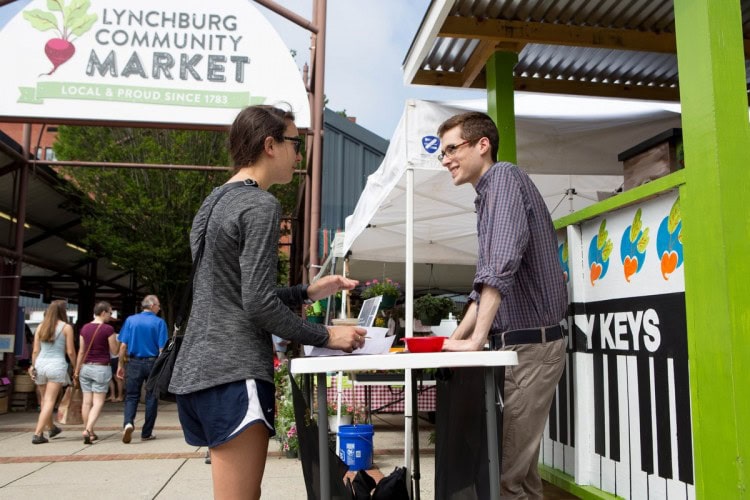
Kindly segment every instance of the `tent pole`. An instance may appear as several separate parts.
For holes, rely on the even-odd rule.
[[[406,170],[406,221],[405,242],[406,260],[405,264],[406,290],[406,301],[405,320],[407,337],[413,337],[413,322],[414,264],[414,249],[413,245],[414,233],[414,169],[410,164]],[[405,454],[404,459],[407,477],[411,479],[411,458],[412,454],[411,437],[413,423],[412,400],[413,396],[412,370],[408,369],[405,372],[405,399],[404,403],[405,419],[405,442],[404,446]],[[412,497],[412,481],[407,483],[411,499]]]

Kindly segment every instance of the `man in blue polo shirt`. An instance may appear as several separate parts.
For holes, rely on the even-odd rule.
[[[134,429],[134,421],[142,387],[146,381],[158,356],[168,340],[167,327],[165,321],[157,316],[160,309],[160,303],[158,297],[154,295],[147,295],[142,302],[142,313],[127,317],[118,337],[121,343],[120,352],[120,360],[117,372],[119,378],[125,378],[126,390],[124,413],[124,425],[122,437],[123,443],[130,443]],[[145,420],[141,433],[141,440],[145,441],[155,439],[153,431],[157,415],[158,398],[147,393],[146,400]],[[123,361],[127,355],[127,366]]]

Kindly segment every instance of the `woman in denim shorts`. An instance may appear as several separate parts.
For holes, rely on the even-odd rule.
[[[80,348],[76,365],[78,369],[73,374],[79,381],[83,394],[82,413],[84,426],[83,437],[83,443],[90,444],[99,437],[94,433],[94,427],[103,406],[112,374],[110,364],[110,354],[116,354],[118,346],[114,329],[106,323],[110,320],[112,312],[111,306],[108,302],[102,301],[96,304],[94,308],[95,319],[83,326],[80,333]]]
[[[48,307],[42,322],[36,330],[32,358],[32,364],[28,371],[30,375],[40,389],[42,400],[41,409],[32,442],[34,444],[48,443],[48,439],[44,435],[45,427],[49,429],[50,439],[60,433],[61,429],[53,424],[53,412],[55,403],[62,386],[70,384],[66,354],[71,361],[76,357],[72,327],[67,322],[66,300],[55,300]]]

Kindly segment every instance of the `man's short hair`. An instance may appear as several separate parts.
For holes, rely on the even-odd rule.
[[[147,295],[142,301],[141,303],[142,309],[150,309],[151,307],[159,302],[158,297],[155,295]]]
[[[446,132],[458,126],[462,127],[461,137],[465,140],[474,142],[486,136],[491,143],[491,160],[496,161],[499,148],[499,135],[496,125],[488,114],[477,112],[468,112],[453,116],[442,123],[438,129],[438,136],[442,137]]]
[[[240,169],[255,163],[263,152],[266,138],[270,136],[277,142],[283,142],[286,129],[289,121],[294,121],[295,117],[293,113],[273,106],[263,105],[245,107],[236,117],[229,132],[229,151],[232,158],[235,173]]]

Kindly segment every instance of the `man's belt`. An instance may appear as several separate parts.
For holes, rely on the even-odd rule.
[[[492,332],[491,337],[493,348],[501,349],[507,346],[525,344],[533,344],[549,342],[558,340],[564,337],[563,328],[559,325],[529,329],[514,330],[503,332]]]
[[[130,360],[131,359],[138,360],[155,360],[158,358],[155,356],[143,357],[131,355],[129,355]]]

